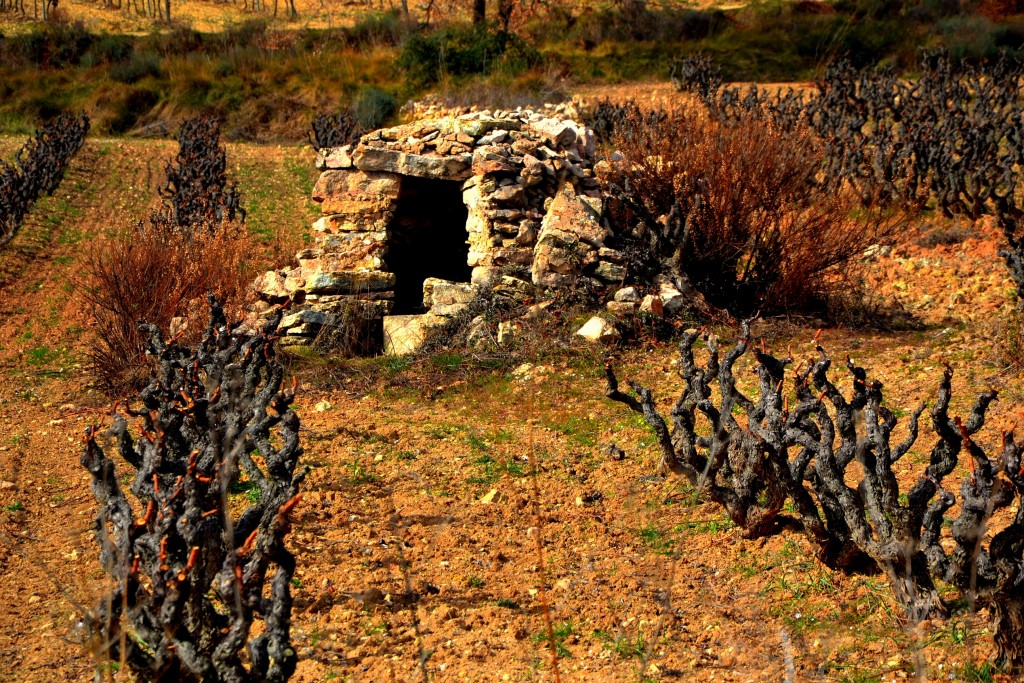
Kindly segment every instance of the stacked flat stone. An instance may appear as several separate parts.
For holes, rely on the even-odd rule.
[[[545,103],[534,111],[523,107],[505,110],[477,105],[457,105],[448,103],[442,98],[428,96],[422,100],[410,101],[401,107],[400,114],[406,120],[435,120],[443,118],[454,118],[466,115],[475,115],[490,118],[527,117],[536,112],[550,118],[580,120],[580,103],[576,101],[551,102]]]
[[[388,271],[387,247],[390,223],[398,204],[402,180],[405,176],[461,182],[467,216],[468,265],[472,267],[471,283],[427,282],[424,303],[429,312],[418,320],[427,328],[461,312],[472,298],[466,294],[498,289],[500,294],[524,297],[543,289],[573,286],[583,277],[604,285],[620,283],[625,275],[622,255],[604,245],[610,234],[603,219],[600,186],[594,175],[594,133],[575,122],[522,110],[511,112],[484,112],[443,119],[419,121],[366,134],[354,145],[320,151],[316,166],[322,171],[312,194],[320,205],[324,216],[314,223],[314,246],[298,253],[298,266],[266,273],[255,284],[265,312],[287,300],[298,308],[281,323],[285,344],[308,344],[321,327],[347,312],[370,320],[389,316],[393,305],[395,274]]]

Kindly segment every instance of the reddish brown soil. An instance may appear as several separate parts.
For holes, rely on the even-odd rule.
[[[555,680],[544,634],[544,598],[562,647],[557,666],[564,681],[781,681],[790,667],[800,681],[974,680],[964,667],[982,665],[992,648],[984,616],[961,611],[952,620],[905,628],[882,577],[832,573],[814,561],[810,546],[794,531],[759,540],[744,539],[715,506],[697,503],[679,481],[653,477],[657,458],[648,433],[626,409],[603,399],[600,352],[581,345],[573,354],[543,359],[527,372],[470,371],[468,359],[450,355],[425,361],[439,379],[427,385],[414,365],[376,363],[378,383],[352,378],[332,391],[322,388],[325,375],[309,373],[296,407],[304,423],[305,463],[312,467],[290,543],[298,558],[293,638],[302,659],[296,680],[412,681],[496,680]],[[68,286],[89,236],[143,212],[152,199],[153,174],[171,148],[166,143],[89,143],[56,197],[40,203],[14,249],[4,252],[0,296],[0,508],[0,681],[91,681],[96,664],[78,622],[105,587],[90,529],[95,506],[77,458],[84,428],[103,419],[111,401],[90,389],[83,341],[88,324]],[[991,383],[1003,390],[981,442],[989,447],[1020,413],[1023,383],[1001,349],[1002,322],[1014,308],[1009,279],[997,255],[998,236],[986,226],[955,245],[922,248],[914,241],[932,231],[923,224],[906,233],[891,253],[865,261],[865,279],[883,301],[896,299],[925,325],[919,330],[883,333],[826,328],[822,343],[838,356],[848,351],[885,381],[889,404],[909,408],[932,397],[944,361],[954,366],[957,412]],[[281,170],[309,160],[307,151],[234,147],[228,152],[257,184],[278,177],[270,195],[249,190],[268,225],[279,221],[297,232],[308,224],[307,187],[288,187]],[[619,373],[655,387],[666,411],[678,386],[671,345],[652,344],[623,350]],[[807,357],[816,325],[775,319],[756,328],[774,348]],[[924,445],[902,463],[901,479],[918,476]],[[622,462],[606,457],[612,441],[628,454]]]

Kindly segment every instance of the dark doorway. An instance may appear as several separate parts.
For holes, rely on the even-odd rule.
[[[388,270],[396,275],[394,314],[404,315],[424,312],[423,301],[423,283],[426,278],[433,277],[458,282],[470,282],[471,270],[467,263],[469,251],[466,226],[468,211],[463,202],[460,182],[426,179],[403,175],[395,216],[390,223],[386,262]]]

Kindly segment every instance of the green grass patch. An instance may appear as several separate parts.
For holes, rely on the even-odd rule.
[[[575,627],[572,621],[565,621],[553,625],[552,632],[550,639],[547,629],[542,629],[533,635],[534,642],[539,644],[543,643],[546,646],[553,644],[558,657],[564,659],[573,658],[572,654],[565,645],[566,640],[575,635],[576,631]]]

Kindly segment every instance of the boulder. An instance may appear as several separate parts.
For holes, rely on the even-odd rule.
[[[419,315],[407,315],[387,316],[383,318],[384,352],[389,355],[405,355],[417,352],[422,346],[431,330],[446,323],[445,319],[428,313]]]
[[[594,273],[599,278],[605,282],[610,283],[621,283],[626,277],[627,271],[625,266],[605,261],[600,261]]]
[[[266,300],[274,301],[287,299],[291,293],[286,287],[286,274],[280,271],[268,271],[257,278],[253,285],[254,291]]]
[[[661,317],[664,315],[664,310],[663,303],[660,297],[655,295],[646,295],[640,303],[639,311],[646,314]]]
[[[603,318],[598,316],[594,316],[575,333],[591,342],[610,342],[620,338],[620,334],[613,324]]]
[[[601,205],[599,200],[577,195],[571,184],[567,183],[554,197],[542,222],[534,251],[532,274],[534,283],[543,287],[569,286],[582,274],[583,270],[597,262],[598,250],[609,235],[601,222]]]
[[[627,302],[611,301],[606,304],[607,310],[618,317],[621,317],[634,314],[637,310],[638,304],[637,302]]]
[[[641,298],[640,294],[636,287],[625,287],[616,291],[613,297],[614,301],[621,302],[639,302]]]
[[[675,285],[666,278],[661,280],[659,287],[659,297],[662,301],[664,312],[668,314],[674,314],[682,310],[686,307],[686,301],[682,294]]]

